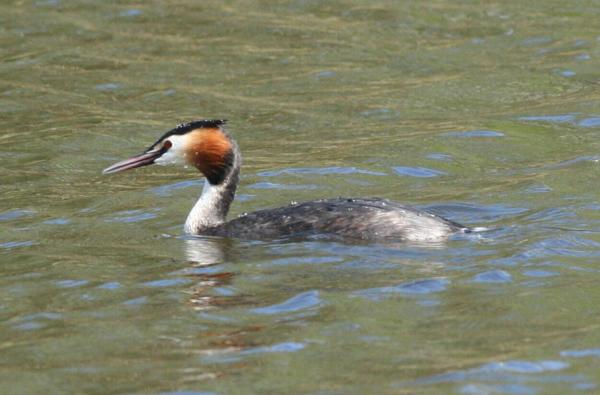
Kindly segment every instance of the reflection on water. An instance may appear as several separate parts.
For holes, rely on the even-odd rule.
[[[188,260],[193,263],[194,267],[202,267],[214,265],[224,262],[226,257],[225,254],[227,246],[231,244],[229,241],[221,238],[201,237],[190,237],[185,237],[185,254]]]
[[[242,298],[238,296],[234,290],[225,288],[232,282],[235,274],[233,272],[223,271],[214,266],[226,262],[226,250],[231,248],[231,242],[225,239],[206,237],[187,237],[184,239],[185,255],[191,266],[190,268],[184,268],[179,273],[194,280],[194,287],[185,292],[189,294],[189,301],[195,310],[200,311],[216,307],[229,305],[239,303]],[[219,291],[215,295],[215,290]]]

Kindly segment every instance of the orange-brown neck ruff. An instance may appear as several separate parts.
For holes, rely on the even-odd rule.
[[[187,145],[186,156],[190,164],[194,165],[208,180],[213,185],[219,184],[224,181],[227,174],[233,163],[233,146],[229,137],[219,128],[203,128],[192,131],[186,136],[189,142]]]

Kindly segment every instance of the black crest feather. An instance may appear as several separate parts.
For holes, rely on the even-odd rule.
[[[198,120],[180,124],[167,133],[174,134],[184,134],[192,130],[200,128],[217,128],[225,124],[226,124],[227,120],[222,119],[212,120],[203,120]]]
[[[219,119],[211,120],[206,119],[202,120],[197,120],[186,123],[182,123],[178,125],[164,134],[153,144],[147,149],[150,150],[156,146],[160,142],[172,135],[183,135],[191,131],[196,129],[207,128],[219,128],[226,124],[227,120],[223,119]]]

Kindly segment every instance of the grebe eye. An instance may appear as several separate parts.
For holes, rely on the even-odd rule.
[[[172,146],[172,145],[171,141],[167,140],[163,143],[163,149],[167,150],[171,148]]]

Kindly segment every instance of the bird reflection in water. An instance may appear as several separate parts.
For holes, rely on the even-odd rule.
[[[206,267],[216,265],[225,262],[225,252],[227,248],[231,243],[227,239],[212,237],[187,237],[185,240],[185,253],[188,260],[194,264],[194,267]]]
[[[184,274],[197,280],[194,286],[188,291],[190,295],[189,302],[195,310],[202,311],[217,307],[222,307],[249,303],[243,295],[236,295],[232,292],[226,294],[222,292],[216,292],[218,288],[230,285],[235,275],[235,272],[220,270],[220,266],[228,261],[228,252],[232,250],[234,241],[229,239],[205,237],[193,237],[185,239],[185,253],[192,266],[184,271]]]
[[[192,266],[185,271],[185,275],[198,280],[192,288],[188,290],[190,296],[188,300],[193,309],[201,312],[252,303],[248,295],[224,294],[218,295],[216,291],[219,287],[229,286],[235,277],[235,273],[221,269],[227,263],[235,260],[236,242],[229,239],[205,237],[185,238],[185,253]],[[206,361],[225,360],[230,357],[236,359],[242,352],[264,345],[255,338],[266,328],[260,325],[230,325],[224,321],[211,326],[211,330],[202,331],[202,337],[206,345],[197,351]],[[228,373],[240,369],[245,369],[249,364],[245,361],[231,361],[228,365]],[[208,378],[212,379],[227,374],[223,372],[214,372]],[[201,374],[206,375],[204,366]]]

